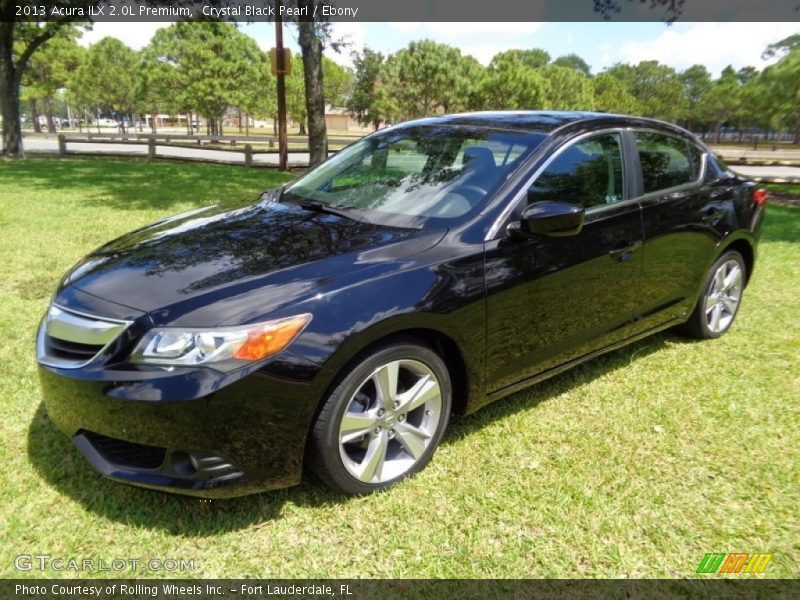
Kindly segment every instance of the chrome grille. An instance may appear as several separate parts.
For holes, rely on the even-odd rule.
[[[62,368],[78,368],[89,363],[115,341],[130,325],[130,321],[125,321],[99,317],[65,309],[54,304],[49,308],[41,325],[37,341],[37,358],[41,364]]]

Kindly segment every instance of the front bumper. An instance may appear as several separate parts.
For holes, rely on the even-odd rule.
[[[265,368],[228,384],[217,381],[222,375],[208,369],[141,372],[130,373],[133,380],[124,381],[125,371],[101,370],[68,370],[38,365],[44,404],[53,423],[71,438],[93,466],[108,477],[126,483],[203,497],[231,497],[294,485],[300,482],[306,436],[316,407],[315,395],[308,383],[277,376]],[[215,391],[189,399],[171,400],[172,390]]]

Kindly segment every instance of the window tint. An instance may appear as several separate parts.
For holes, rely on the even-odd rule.
[[[649,193],[689,183],[695,180],[697,175],[694,170],[692,162],[689,156],[686,142],[678,138],[661,134],[646,132],[635,132],[635,137],[638,147],[643,179],[644,193]]]
[[[555,159],[537,179],[529,192],[529,201],[561,201],[581,205],[586,208],[622,201],[624,193],[623,161],[619,134],[602,134],[582,141],[567,148]]]

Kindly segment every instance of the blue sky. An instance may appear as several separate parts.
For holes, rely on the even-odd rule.
[[[384,53],[393,52],[407,45],[410,41],[428,38],[457,47],[486,64],[496,52],[512,48],[543,48],[554,57],[575,52],[589,63],[595,73],[617,62],[636,62],[653,59],[682,70],[696,63],[705,64],[716,76],[728,63],[737,68],[748,65],[763,68],[767,63],[761,59],[761,53],[768,44],[800,31],[799,23],[679,23],[669,26],[659,22],[631,23],[611,22],[517,23],[383,23],[342,22],[334,24],[334,37],[350,41],[352,49],[360,49],[365,44]],[[93,43],[109,34],[138,49],[145,45],[158,27],[164,27],[167,23],[103,23],[94,24],[94,31],[84,34],[83,44]],[[274,45],[274,25],[270,23],[257,23],[242,26],[242,30],[255,39],[264,50]],[[331,58],[343,64],[350,64],[349,51],[340,54],[330,53]],[[297,49],[294,31],[287,27],[285,37],[289,46]]]

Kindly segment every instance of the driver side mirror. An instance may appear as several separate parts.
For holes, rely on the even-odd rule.
[[[579,234],[583,226],[585,211],[583,207],[564,202],[550,201],[539,201],[528,205],[523,211],[520,222],[509,225],[509,233],[531,234],[552,237],[558,237],[573,236]]]

